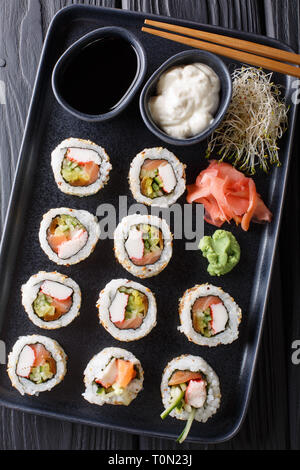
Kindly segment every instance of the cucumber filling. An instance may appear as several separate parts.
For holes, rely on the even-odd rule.
[[[208,338],[214,335],[211,325],[212,318],[209,306],[204,312],[199,312],[201,311],[194,312],[192,316],[193,318],[193,326],[195,330],[195,331]]]
[[[77,218],[66,214],[61,214],[53,219],[49,228],[49,232],[53,235],[57,236],[61,236],[70,234],[76,230],[86,230],[84,226],[79,222]]]
[[[140,177],[140,181],[141,193],[145,196],[152,199],[163,196],[165,194],[166,194],[163,188],[163,182],[159,175],[158,169],[150,171],[145,170],[141,170]]]
[[[84,164],[80,164],[79,162],[75,161],[69,159],[66,154],[62,162],[61,170],[61,174],[64,180],[69,184],[73,186],[88,186],[97,180],[99,176],[99,166],[92,162],[88,162]]]
[[[129,320],[139,318],[143,318],[146,316],[148,308],[148,299],[146,295],[139,291],[135,289],[131,288],[127,288],[123,286],[117,290],[122,293],[129,295],[128,299],[128,303],[126,307],[125,314],[125,320]]]
[[[72,185],[75,183],[82,182],[88,184],[89,180],[89,176],[88,174],[85,170],[83,166],[82,166],[78,163],[71,161],[67,158],[65,157],[63,160],[62,164],[61,173],[64,180],[68,183]]]
[[[30,374],[29,379],[33,382],[37,384],[43,383],[52,378],[53,378],[54,374],[55,373],[51,372],[49,363],[46,362],[44,365],[33,367]]]
[[[72,305],[73,301],[72,299],[73,295],[66,301],[58,301],[40,291],[37,296],[32,305],[33,310],[36,315],[40,318],[45,321],[53,321],[58,319],[67,313],[68,313]]]
[[[196,414],[197,408],[188,404],[186,401],[186,393],[188,386],[188,382],[187,382],[172,386],[170,386],[170,396],[169,405],[160,416],[163,420],[170,414],[172,410],[177,409],[175,410],[180,414],[183,410],[189,413],[189,415],[185,426],[182,432],[176,441],[182,444],[188,435],[190,430]],[[205,402],[203,406],[205,406],[209,385],[204,374],[201,371],[201,374],[206,383],[206,397]]]
[[[209,306],[205,311],[201,312],[200,310],[194,311],[191,312],[193,327],[196,332],[201,334],[203,336],[209,338],[218,334],[222,332],[220,330],[217,334],[214,330],[212,326],[212,316],[211,311]],[[227,328],[229,320],[227,322],[223,331]]]
[[[150,253],[154,253],[158,251],[162,251],[163,247],[163,239],[162,234],[160,229],[154,226],[146,224],[141,224],[135,227],[137,228],[137,229],[142,231],[143,235],[144,249],[144,255]]]

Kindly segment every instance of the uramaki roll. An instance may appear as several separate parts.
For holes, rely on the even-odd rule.
[[[185,167],[174,154],[165,148],[159,147],[145,149],[136,156],[133,160],[130,167],[129,178],[130,188],[134,198],[139,202],[148,205],[163,207],[167,207],[175,203],[178,198],[184,193],[186,187],[185,176]]]
[[[238,338],[239,332],[238,328],[242,317],[242,311],[231,296],[220,288],[209,284],[202,285],[197,285],[190,289],[186,290],[179,304],[179,313],[181,325],[177,329],[186,335],[190,341],[200,345],[213,347],[222,344],[229,344]]]
[[[109,282],[100,293],[97,305],[99,312],[99,318],[100,322],[109,333],[116,339],[120,341],[132,341],[137,340],[145,336],[153,329],[156,324],[156,315],[157,311],[156,302],[154,295],[150,289],[136,282],[125,279],[116,279]]]
[[[97,217],[84,210],[77,210],[63,207],[49,210],[44,216],[40,225],[39,236],[40,245],[43,250],[51,260],[60,265],[69,265],[78,263],[88,257],[93,251],[100,236],[100,228]]]
[[[142,278],[146,278],[154,276],[158,274],[166,267],[170,260],[172,255],[172,235],[166,221],[156,216],[133,214],[122,219],[115,231],[114,236],[114,245],[115,255],[120,264],[128,271],[135,276]]]
[[[169,415],[178,419],[187,421],[185,427],[177,441],[181,444],[187,437],[194,420],[205,423],[210,417],[216,413],[220,405],[221,395],[218,376],[207,362],[199,356],[183,355],[170,361],[166,367],[163,373],[161,385],[161,392],[163,404],[165,408],[160,418],[164,419]]]
[[[119,405],[123,405],[128,406],[136,397],[143,387],[144,373],[140,362],[131,352],[120,348],[110,347],[104,349],[92,358],[88,364],[84,372],[84,381],[86,388],[83,397],[92,404],[96,404],[100,406],[104,404]]]
[[[13,386],[22,394],[37,395],[41,392],[50,390],[55,386],[62,381],[66,373],[66,365],[67,357],[61,346],[54,339],[39,335],[21,336],[13,347],[8,359],[8,365],[7,370]]]
[[[221,397],[219,380],[217,375],[208,363],[202,358],[198,356],[188,355],[181,355],[168,363],[163,373],[161,385],[161,389],[162,401],[166,410],[174,398],[175,393],[172,387],[180,387],[181,384],[185,385],[184,391],[186,391],[191,380],[200,382],[205,381],[207,385],[198,387],[199,394],[195,393],[195,397],[190,402],[194,404],[197,410],[195,416],[195,421],[205,422],[216,412],[220,405],[220,401]],[[176,407],[168,414],[181,420],[187,420],[193,405],[189,404],[189,397],[189,393],[183,398],[184,402],[182,408]]]
[[[112,167],[108,156],[105,149],[88,140],[73,138],[69,138],[60,143],[51,154],[51,163],[55,180],[60,190],[67,194],[83,197],[97,193],[108,181],[110,172]]]
[[[43,329],[55,329],[67,326],[79,315],[79,311],[81,304],[81,292],[77,283],[72,279],[65,275],[55,272],[46,273],[48,272],[41,271],[31,277],[21,288],[22,294],[22,303],[29,318],[34,324]]]

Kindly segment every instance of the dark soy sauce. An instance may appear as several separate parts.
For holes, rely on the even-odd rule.
[[[116,37],[107,37],[96,40],[92,43],[85,46],[82,50],[69,60],[63,72],[60,83],[61,93],[67,103],[75,109],[83,113],[93,115],[104,114],[114,109],[125,96],[136,76],[138,71],[138,56],[133,46],[126,40]]]

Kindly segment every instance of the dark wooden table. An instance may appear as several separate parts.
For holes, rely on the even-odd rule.
[[[300,0],[0,0],[0,80],[5,83],[6,105],[0,104],[0,232],[3,227],[4,220],[38,62],[47,28],[54,14],[64,6],[77,3],[112,7],[160,14],[264,34],[284,41],[300,53]],[[293,365],[291,358],[293,341],[300,339],[300,260],[299,201],[300,197],[299,170],[300,137],[296,130],[291,170],[281,231],[262,341],[251,400],[247,416],[238,435],[226,443],[205,448],[230,449],[300,449],[300,366]],[[145,449],[158,450],[179,448],[173,441],[149,438],[64,422],[0,408],[1,417],[0,428],[0,449]],[[203,449],[204,445],[184,444],[180,449]],[[300,130],[300,118],[297,125]]]

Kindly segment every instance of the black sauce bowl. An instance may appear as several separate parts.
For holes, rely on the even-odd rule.
[[[173,56],[166,61],[154,72],[145,85],[140,96],[140,112],[145,124],[152,133],[162,140],[171,145],[186,146],[196,144],[210,136],[215,129],[219,126],[230,104],[232,93],[232,79],[227,67],[223,61],[216,55],[205,51],[197,50],[188,50],[179,53]],[[148,104],[150,97],[155,96],[158,81],[162,74],[170,68],[175,66],[192,64],[196,62],[202,63],[211,67],[219,77],[221,85],[220,97],[220,101],[218,109],[215,114],[212,123],[200,133],[188,138],[183,139],[170,136],[161,129],[157,125],[152,118]]]
[[[53,70],[52,77],[52,88],[55,96],[60,105],[68,112],[80,119],[91,122],[100,122],[110,120],[123,111],[128,105],[138,90],[142,82],[146,72],[146,65],[147,63],[145,50],[139,40],[130,32],[124,28],[111,26],[113,27],[105,27],[97,29],[85,35],[70,46],[58,60]],[[77,109],[70,104],[64,97],[62,89],[62,85],[64,78],[64,74],[71,61],[86,47],[98,40],[104,38],[120,38],[129,43],[135,49],[137,60],[137,69],[136,74],[127,91],[117,105],[110,111],[101,114],[88,114]],[[121,72],[119,77],[122,77]]]

